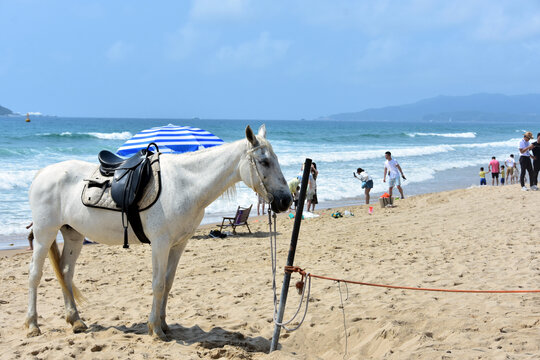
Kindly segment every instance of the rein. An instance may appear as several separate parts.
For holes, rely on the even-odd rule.
[[[272,203],[273,199],[273,194],[269,193],[263,181],[253,155],[254,152],[265,147],[266,146],[258,145],[260,146],[253,147],[246,152],[250,161],[251,166],[250,167],[250,175],[252,179],[254,178],[253,173],[253,168],[255,169],[256,177],[259,183],[259,187],[262,191],[261,195],[268,204]]]

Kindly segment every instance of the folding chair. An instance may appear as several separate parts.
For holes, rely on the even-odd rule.
[[[220,227],[220,233],[224,227],[232,227],[233,234],[237,235],[235,230],[237,226],[246,226],[250,234],[252,233],[247,222],[250,214],[251,209],[253,205],[249,206],[251,207],[245,208],[239,206],[234,217],[223,217],[222,223]]]

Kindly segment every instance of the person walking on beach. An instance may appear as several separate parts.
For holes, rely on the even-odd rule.
[[[318,204],[317,193],[317,189],[316,180],[318,175],[318,171],[316,167],[316,163],[312,163],[310,171],[309,184],[306,197],[307,197],[307,211],[315,211],[315,205]]]
[[[501,169],[500,173],[501,179],[500,178],[501,185],[505,185],[505,166],[503,165],[501,165]]]
[[[531,157],[533,160],[533,183],[531,183],[531,189],[533,185],[537,190],[538,181],[538,177],[540,170],[540,133],[538,133],[537,136],[537,141],[536,141],[531,144],[533,147],[531,151],[532,153]]]
[[[391,198],[392,196],[393,187],[396,186],[401,195],[401,199],[405,199],[401,185],[400,174],[405,181],[406,179],[400,166],[397,161],[391,157],[391,152],[387,151],[385,154],[386,161],[385,162],[385,166],[383,178],[383,182],[386,182],[386,177],[388,173],[389,179],[389,188],[388,192]]]
[[[513,154],[510,154],[509,159],[508,157],[505,161],[506,169],[506,183],[509,184],[514,184],[514,172],[517,171],[516,167],[516,163]],[[509,183],[509,179],[510,177],[510,181]]]
[[[493,187],[496,181],[497,187],[499,184],[499,167],[500,165],[495,156],[493,156],[492,159],[489,164],[489,172],[491,172],[492,176],[492,185]]]
[[[353,172],[354,177],[362,182],[361,188],[365,189],[364,190],[365,196],[365,203],[369,205],[370,197],[370,191],[373,187],[373,181],[371,177],[364,169],[360,168],[358,168],[356,172],[357,173]]]
[[[530,190],[525,186],[525,173],[528,171],[531,188],[531,190],[538,190],[537,186],[533,183],[533,172],[532,167],[530,150],[534,148],[534,145],[530,145],[529,142],[533,137],[531,132],[524,133],[524,138],[520,141],[519,146],[520,155],[519,162],[521,169],[520,180],[522,191],[526,191]]]
[[[258,193],[257,195],[258,196],[257,213],[259,215],[261,215],[260,212],[261,204],[262,206],[262,215],[266,215],[265,214],[265,209],[266,203],[263,197],[261,197]]]

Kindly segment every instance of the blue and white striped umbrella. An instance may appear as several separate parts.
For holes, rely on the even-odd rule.
[[[148,144],[153,142],[157,144],[161,153],[183,153],[220,145],[224,143],[220,138],[203,129],[186,126],[178,126],[170,124],[168,126],[156,127],[142,131],[135,135],[118,149],[117,154],[124,156],[131,155],[148,146]]]

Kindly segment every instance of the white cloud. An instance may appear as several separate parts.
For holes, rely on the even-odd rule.
[[[106,57],[111,61],[116,62],[121,61],[127,57],[130,51],[130,46],[121,41],[116,41],[115,43],[110,46],[106,53]]]
[[[217,54],[217,58],[221,63],[239,66],[245,66],[253,68],[263,68],[281,59],[286,55],[291,43],[285,40],[276,40],[271,38],[268,32],[262,32],[256,40],[242,43],[236,46],[224,46],[220,48]]]
[[[364,52],[358,63],[359,69],[371,69],[379,67],[387,67],[388,64],[392,63],[400,58],[403,52],[402,46],[396,41],[392,39],[374,39],[367,44]]]
[[[359,1],[336,0],[331,2],[314,0],[301,0],[298,6],[292,9],[304,22],[318,26],[322,26],[335,29],[353,29],[371,37],[385,37],[403,34],[411,37],[417,34],[426,34],[440,30],[453,30],[473,40],[488,40],[492,41],[521,40],[527,39],[540,34],[540,3],[536,0],[528,0],[497,2],[490,0],[460,1],[443,1],[421,0],[399,1],[375,1],[371,2]]]
[[[183,59],[189,56],[194,50],[194,49],[201,40],[200,35],[192,24],[188,23],[182,27],[172,34],[169,35],[167,41],[169,44],[169,48],[168,46],[170,56],[174,59]]]
[[[531,38],[540,35],[540,10],[537,9],[536,13],[525,10],[507,9],[500,7],[487,10],[485,15],[480,19],[479,24],[474,33],[477,39],[482,40],[488,40],[495,41],[502,40],[506,41],[523,40]]]
[[[194,20],[206,20],[229,19],[235,19],[243,17],[247,14],[248,10],[249,0],[195,0],[190,11],[190,18]]]

